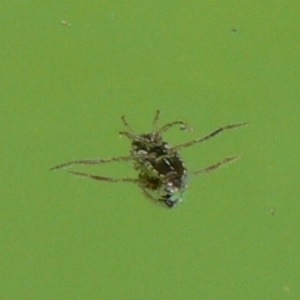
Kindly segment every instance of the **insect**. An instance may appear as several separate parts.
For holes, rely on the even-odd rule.
[[[162,127],[158,127],[158,123],[160,112],[161,111],[157,110],[153,122],[153,128],[150,133],[136,134],[123,115],[122,120],[128,131],[121,131],[119,134],[125,136],[131,140],[131,148],[130,155],[105,159],[93,159],[77,160],[61,164],[50,169],[53,170],[63,169],[77,165],[91,165],[125,161],[132,161],[135,169],[138,173],[138,178],[116,178],[106,177],[78,171],[66,170],[71,174],[89,178],[97,181],[118,182],[127,182],[137,184],[145,195],[150,199],[163,204],[168,208],[172,208],[183,200],[183,195],[187,187],[187,179],[188,173],[183,161],[179,154],[180,150],[196,144],[204,142],[226,130],[230,130],[247,124],[246,122],[223,126],[203,137],[186,142],[173,147],[162,139],[162,134],[174,126],[179,125],[181,130],[188,130],[190,129],[186,123],[182,121],[176,121],[168,123]],[[225,165],[238,159],[240,155],[236,155],[224,159],[203,169],[197,170],[192,172],[193,175],[204,174],[216,170]]]

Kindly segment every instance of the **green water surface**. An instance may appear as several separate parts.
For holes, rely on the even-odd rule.
[[[299,191],[300,27],[300,3],[295,1],[8,1],[0,2],[0,76],[1,198],[0,221],[0,300],[149,299],[204,299],[213,300],[300,299],[300,206]],[[172,211],[150,203],[134,184],[117,184],[85,180],[68,175],[65,171],[49,172],[50,167],[74,159],[121,156],[129,153],[130,143],[126,137],[119,138],[118,132],[125,129],[120,118],[123,114],[137,133],[150,131],[156,109],[161,109],[160,125],[179,119],[187,121],[194,131],[186,133],[174,128],[163,137],[173,145],[205,135],[220,126],[248,120],[250,126],[227,132],[206,143],[183,150],[181,154],[189,170],[198,170],[231,155],[242,154],[240,160],[213,173],[191,180],[183,203]],[[85,171],[111,177],[137,176],[130,163],[113,163],[109,165],[79,167]]]

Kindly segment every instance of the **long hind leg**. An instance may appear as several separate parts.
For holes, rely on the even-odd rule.
[[[229,125],[222,127],[221,127],[218,129],[203,137],[193,140],[189,142],[184,143],[173,147],[172,150],[176,150],[176,151],[182,148],[185,148],[193,145],[197,143],[201,143],[206,141],[215,136],[226,130],[229,130],[234,129],[241,126],[248,125],[247,121],[243,123],[241,123]]]
[[[102,176],[97,175],[83,172],[71,171],[67,171],[67,172],[76,176],[89,178],[90,179],[101,181],[114,182],[114,183],[119,182],[125,182],[136,183],[136,184],[140,183],[140,180],[135,178],[126,178],[128,177],[122,178],[114,178]]]
[[[78,160],[67,162],[56,166],[51,168],[50,170],[55,170],[62,169],[73,166],[74,165],[92,165],[106,163],[120,161],[128,161],[136,158],[136,156],[120,156],[122,157],[117,157],[106,159],[94,159]]]
[[[218,162],[203,169],[196,171],[193,172],[194,175],[203,174],[209,173],[218,169],[229,163],[233,162],[240,158],[239,154],[238,156],[237,154],[236,156],[228,157],[219,162]]]

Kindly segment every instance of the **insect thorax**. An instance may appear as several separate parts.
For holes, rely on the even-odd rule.
[[[164,202],[164,204],[171,208],[182,201],[182,197],[186,187],[186,170],[180,157],[176,151],[171,149],[167,143],[162,141],[161,135],[155,132],[149,134],[137,135],[135,140],[132,143],[132,149],[131,151],[133,156],[137,157],[134,161],[134,167],[139,172],[139,176],[141,188],[145,190],[151,194],[151,197],[156,199],[156,200]],[[152,196],[153,192],[155,192],[156,196]]]

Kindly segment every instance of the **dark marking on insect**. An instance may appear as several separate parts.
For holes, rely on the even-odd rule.
[[[248,124],[246,122],[229,125],[221,127],[205,136],[173,147],[162,139],[162,134],[175,125],[179,125],[182,130],[189,130],[188,125],[182,121],[175,121],[158,128],[158,122],[160,111],[157,109],[153,122],[153,128],[152,132],[144,134],[135,134],[133,130],[122,115],[122,121],[129,131],[123,131],[119,134],[128,137],[131,141],[131,152],[129,156],[114,157],[107,159],[100,159],[78,160],[61,164],[50,169],[53,170],[63,169],[76,165],[90,165],[107,163],[121,161],[133,161],[134,167],[138,174],[138,178],[114,178],[96,175],[82,172],[66,170],[72,174],[100,181],[115,182],[128,182],[137,184],[146,196],[152,200],[162,203],[168,208],[172,208],[182,201],[184,193],[187,187],[187,170],[179,154],[179,150],[191,146],[195,144],[204,142],[226,130],[234,129]],[[208,173],[238,159],[239,155],[225,158],[221,161],[202,169],[191,172],[195,175]]]

